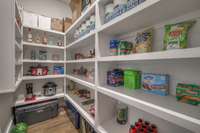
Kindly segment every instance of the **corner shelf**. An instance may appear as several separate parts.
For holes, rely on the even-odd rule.
[[[167,96],[163,97],[149,94],[144,94],[146,93],[140,92],[143,90],[131,90],[131,91],[122,87],[114,87],[106,86],[104,87],[98,86],[98,91],[106,95],[123,102],[127,104],[135,107],[144,111],[147,111],[153,115],[185,128],[195,132],[199,132],[200,120],[200,110],[199,106],[194,106],[183,103],[177,102],[174,96]]]
[[[93,37],[96,33],[96,30],[94,30],[89,33],[81,37],[77,40],[73,42],[66,46],[67,49],[70,48],[74,47],[75,45],[78,46],[78,44],[81,45],[81,42],[84,41],[90,40],[92,36]]]
[[[31,104],[44,101],[53,99],[57,98],[61,98],[64,97],[64,94],[55,94],[57,95],[46,97],[48,96],[45,96],[37,97],[36,100],[30,101],[24,101],[24,98],[23,100],[19,100],[15,102],[15,106],[19,106]]]
[[[31,80],[44,79],[58,78],[63,78],[66,76],[64,75],[48,75],[44,76],[23,76],[23,78],[21,78],[25,81],[26,80]]]
[[[61,32],[53,30],[47,29],[43,29],[39,27],[35,27],[24,25],[22,26],[25,28],[29,28],[42,31],[51,33],[60,35],[64,36],[66,34],[63,32]]]
[[[95,84],[91,81],[85,78],[85,77],[73,75],[66,75],[66,79],[67,78],[82,85],[86,86],[92,89],[96,89],[94,88],[95,86]]]
[[[162,51],[157,52],[141,53],[126,55],[120,56],[116,56],[100,57],[99,56],[98,61],[102,62],[117,61],[130,61],[147,60],[158,60],[175,59],[185,59],[196,58],[200,58],[200,47],[196,47],[194,48],[178,49],[174,50]]]
[[[62,64],[63,63],[64,65],[65,61],[59,60],[58,61],[54,60],[33,60],[27,59],[23,59],[23,61],[21,62],[26,63],[50,63],[54,64],[52,63],[58,64]]]
[[[78,26],[76,25],[79,25],[85,18],[86,20],[86,17],[90,14],[95,11],[95,7],[99,0],[96,0],[82,15],[69,27],[65,33],[66,34],[67,34],[72,30]]]
[[[47,45],[34,43],[27,42],[23,42],[23,46],[27,46],[40,47],[48,48],[57,49],[63,49],[64,51],[65,47],[57,46]]]
[[[85,63],[90,62],[95,62],[95,58],[87,58],[89,59],[85,59],[73,60],[67,60],[66,63],[84,63],[87,62]]]

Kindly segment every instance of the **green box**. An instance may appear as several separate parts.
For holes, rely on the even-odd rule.
[[[176,88],[176,97],[178,101],[179,101],[193,105],[199,105],[200,103],[200,86],[198,85],[190,84],[186,84],[178,83],[177,87]]]
[[[141,87],[141,72],[136,70],[128,69],[124,71],[124,87],[128,89],[140,89]]]

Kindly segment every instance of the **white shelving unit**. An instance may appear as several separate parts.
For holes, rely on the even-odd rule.
[[[104,24],[104,5],[111,0],[96,0],[72,25],[65,33],[26,26],[24,28],[30,28],[44,32],[60,35],[64,37],[64,47],[39,44],[23,41],[23,47],[41,48],[55,50],[62,50],[64,60],[60,61],[48,60],[44,61],[38,60],[24,59],[22,60],[23,64],[35,63],[58,64],[63,64],[65,68],[65,75],[30,76],[23,76],[22,81],[64,78],[64,90],[66,89],[67,84],[66,80],[71,80],[79,84],[90,88],[95,91],[95,119],[91,118],[80,104],[80,101],[68,94],[68,92],[64,91],[64,97],[69,100],[90,124],[100,133],[123,133],[128,132],[128,127],[135,121],[132,121],[126,125],[123,126],[116,123],[114,114],[115,114],[114,106],[112,103],[122,102],[126,104],[130,107],[130,112],[134,112],[134,108],[145,113],[144,117],[154,120],[155,124],[163,121],[168,124],[171,131],[194,133],[199,133],[200,129],[200,110],[199,106],[194,106],[175,101],[175,92],[176,84],[180,82],[193,83],[199,83],[200,52],[200,42],[199,38],[200,30],[200,0],[195,0],[191,1],[185,0],[147,0],[140,5]],[[122,87],[111,87],[106,85],[106,77],[107,71],[114,68],[132,68],[140,70],[144,72],[153,73],[170,73],[170,95],[165,97],[148,94],[144,94],[142,90],[133,91],[127,90]],[[154,28],[155,32],[154,36],[153,51],[148,53],[135,54],[119,56],[110,56],[109,46],[109,41],[114,38],[128,40],[133,40],[135,33],[136,33],[150,27]],[[166,24],[179,22],[193,19],[198,20],[189,33],[189,48],[176,50],[164,51],[162,49],[164,26]],[[96,25],[94,30],[78,39],[72,41],[68,41],[68,37],[72,36],[76,29],[93,13],[95,13],[96,19]],[[91,65],[95,70],[95,80],[91,81],[84,77],[72,74],[72,68],[79,67],[84,64],[87,67]],[[92,58],[76,60],[74,58],[75,53],[87,53],[87,50],[95,48],[95,58]],[[15,105],[23,105],[24,101],[17,101]],[[164,133],[167,133],[162,125],[160,130]],[[41,100],[46,99],[46,97],[41,97]],[[129,115],[130,119],[135,116]],[[147,117],[149,113],[152,117]],[[20,80],[16,86],[19,86]],[[107,109],[103,110],[102,107]],[[109,97],[104,99],[103,97]]]
[[[64,37],[65,33],[53,30],[46,29],[38,28],[40,27],[35,27],[24,25],[22,26],[28,28],[29,28],[41,31],[48,32],[55,34],[63,35]]]
[[[47,45],[34,43],[27,42],[23,42],[23,46],[27,46],[38,47],[48,48],[57,49],[64,49],[64,47],[57,46]]]
[[[24,100],[19,100],[15,102],[15,106],[19,106],[31,104],[44,101],[52,99],[60,98],[64,97],[64,94],[55,94],[57,95],[46,97],[48,96],[45,96],[37,97],[36,100],[32,101],[26,101],[23,99]]]
[[[64,75],[48,75],[44,76],[23,76],[23,80],[31,80],[44,79],[48,79],[59,78],[63,78],[66,76]]]
[[[15,22],[14,20],[15,24],[15,45],[14,43],[15,47],[15,61],[16,59],[15,64],[15,90],[12,92],[15,92],[20,85],[22,81],[22,72],[23,68],[22,63],[22,41],[23,37],[22,24],[23,18],[21,14],[22,10],[22,6],[21,8],[19,0],[15,0]],[[22,25],[19,25],[20,24]]]
[[[26,63],[57,63],[57,64],[61,63],[65,63],[65,61],[61,61],[57,60],[59,61],[53,60],[33,60],[25,59],[21,62]]]

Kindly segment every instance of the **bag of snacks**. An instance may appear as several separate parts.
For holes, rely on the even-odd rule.
[[[165,29],[164,42],[164,50],[176,49],[187,48],[188,46],[188,35],[189,29],[193,26],[196,21],[192,21],[194,20],[191,21],[187,21],[175,24],[173,24],[165,25]]]
[[[133,51],[136,53],[138,53],[151,52],[152,50],[152,43],[153,37],[152,39],[153,33],[153,29],[151,28],[152,29],[148,29],[140,33],[137,33],[135,41],[136,41],[136,43]]]

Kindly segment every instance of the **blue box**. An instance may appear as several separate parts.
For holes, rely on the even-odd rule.
[[[66,107],[69,117],[76,129],[79,129],[80,127],[80,114],[79,113],[71,103],[67,100],[65,102]]]
[[[156,95],[165,96],[169,94],[169,75],[163,74],[157,74],[143,73],[142,76],[142,89],[143,89],[145,93],[156,94]]]

